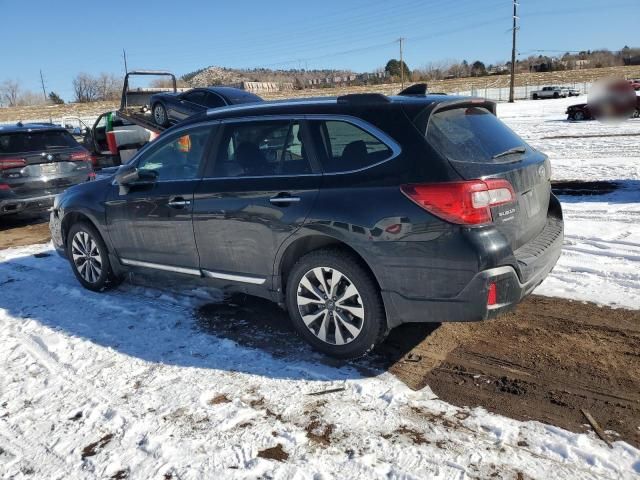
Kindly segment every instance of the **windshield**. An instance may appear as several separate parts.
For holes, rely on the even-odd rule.
[[[476,163],[500,163],[513,161],[519,157],[527,146],[523,140],[519,137],[495,116],[485,108],[479,107],[463,107],[450,109],[437,112],[430,118],[426,137],[428,142],[442,155],[449,160]]]
[[[65,130],[50,130],[46,131],[17,132],[0,135],[0,154],[12,154],[36,151],[42,151],[55,148],[71,148],[79,146],[79,145],[72,135]]]

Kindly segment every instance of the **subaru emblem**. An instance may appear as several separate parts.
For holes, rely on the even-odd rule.
[[[54,159],[53,155],[49,154],[48,153],[46,157],[48,161],[53,161],[53,157]]]
[[[546,170],[544,166],[540,166],[538,170],[538,173],[540,177],[544,178],[546,173]]]

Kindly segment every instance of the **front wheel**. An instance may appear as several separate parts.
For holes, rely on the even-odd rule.
[[[106,246],[98,231],[88,223],[81,222],[75,224],[71,227],[67,236],[67,256],[70,262],[74,274],[78,280],[85,288],[95,291],[102,291],[117,285],[121,280],[113,274],[111,267]]]
[[[165,107],[161,103],[157,103],[153,108],[153,114],[154,122],[158,125],[164,127],[168,126],[169,122],[167,113]]]
[[[539,96],[537,94],[533,94],[533,97],[532,95],[533,100],[538,100]]]
[[[383,340],[387,331],[387,324],[383,305],[378,286],[368,271],[354,256],[340,250],[328,249],[312,252],[302,257],[294,266],[289,276],[286,290],[288,311],[294,326],[300,335],[317,350],[334,357],[345,359],[357,358],[367,353]]]
[[[573,119],[577,121],[581,121],[585,119],[585,116],[583,112],[579,111],[578,111],[574,113],[573,118]]]

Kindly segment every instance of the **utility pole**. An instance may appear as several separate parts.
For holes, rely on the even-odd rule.
[[[127,63],[126,52],[124,48],[123,49],[123,58],[124,62],[125,74],[129,73],[128,72]]]
[[[47,96],[44,82],[43,77],[42,71],[40,68],[40,74],[41,84],[44,98],[45,102],[47,100]]]
[[[401,80],[401,89],[404,90],[404,72],[403,51],[403,44],[404,38],[400,36],[399,40],[400,56],[400,60]]]
[[[510,80],[509,99],[509,103],[513,103],[514,101],[515,74],[516,62],[516,33],[518,29],[517,24],[518,17],[517,14],[517,7],[518,5],[517,0],[513,0],[513,16],[512,39],[512,50],[511,63]]]

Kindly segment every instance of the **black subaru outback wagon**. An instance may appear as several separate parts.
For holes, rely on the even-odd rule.
[[[529,146],[495,116],[495,104],[482,99],[406,93],[391,97],[373,94],[274,102],[209,110],[169,129],[110,177],[70,189],[59,198],[50,217],[55,247],[68,258],[79,283],[94,291],[116,285],[127,270],[156,270],[197,277],[210,284],[271,299],[285,306],[297,331],[315,348],[343,359],[362,355],[381,341],[390,329],[404,322],[481,321],[512,308],[548,275],[560,255],[563,232],[561,205],[551,191],[548,157]]]

